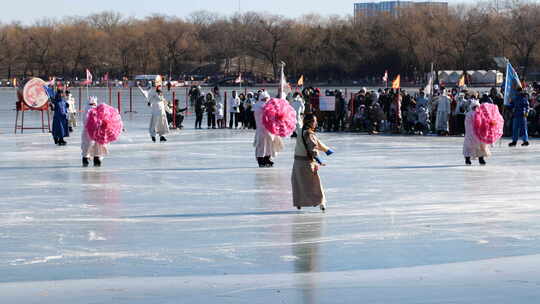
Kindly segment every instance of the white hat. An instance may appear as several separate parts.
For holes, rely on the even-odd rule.
[[[471,111],[474,107],[480,107],[480,102],[476,99],[472,99],[470,102],[470,107]]]
[[[91,96],[89,99],[89,100],[88,104],[91,105],[96,105],[98,104],[98,100],[96,96]]]
[[[263,91],[260,95],[260,100],[269,99],[271,98],[268,92],[267,91]]]

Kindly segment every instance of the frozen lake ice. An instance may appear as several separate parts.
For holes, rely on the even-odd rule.
[[[136,114],[124,115],[127,130],[120,141],[110,146],[111,154],[100,168],[80,168],[80,129],[76,130],[65,147],[54,146],[50,135],[27,131],[24,135],[12,135],[15,113],[7,102],[0,105],[0,274],[0,303],[414,303],[537,303],[540,296],[540,261],[539,146],[535,140],[530,148],[506,148],[507,139],[495,146],[487,167],[464,167],[461,152],[463,138],[375,136],[346,133],[322,133],[320,138],[337,150],[321,173],[328,199],[328,210],[325,215],[315,208],[298,211],[292,208],[290,180],[294,142],[290,139],[272,169],[257,169],[252,146],[253,132],[246,130],[193,130],[193,117],[188,117],[183,131],[173,131],[165,145],[151,143],[147,131],[150,110],[139,104]],[[0,91],[0,100],[4,101],[12,92]],[[29,121],[37,121],[33,113]]]

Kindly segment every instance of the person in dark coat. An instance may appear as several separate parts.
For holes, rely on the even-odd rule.
[[[515,100],[511,99],[510,103],[507,107],[513,112],[512,129],[512,141],[508,146],[512,147],[516,146],[518,138],[521,136],[523,141],[522,146],[529,146],[528,137],[527,122],[527,118],[529,110],[529,105],[528,98],[527,94],[523,92],[522,88],[517,88],[518,96]]]
[[[207,121],[208,128],[209,130],[211,126],[213,128],[211,129],[216,129],[216,118],[217,106],[216,101],[213,94],[210,91],[206,96],[206,102],[205,106],[207,113],[208,116]]]
[[[62,146],[68,144],[64,140],[65,137],[69,137],[68,114],[68,105],[64,97],[63,91],[58,90],[55,95],[51,97],[54,114],[53,119],[52,133],[55,144]]]
[[[204,95],[200,95],[195,101],[195,110],[196,118],[195,125],[195,129],[201,129],[202,127],[202,123],[203,117],[205,110],[205,97]]]

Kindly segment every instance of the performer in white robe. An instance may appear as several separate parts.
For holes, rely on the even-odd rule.
[[[104,156],[108,155],[108,149],[107,145],[102,145],[97,143],[90,138],[86,129],[86,125],[88,116],[88,112],[93,108],[97,107],[97,97],[91,97],[85,107],[85,111],[83,115],[83,129],[81,133],[81,145],[82,163],[85,168],[89,165],[89,159],[93,157],[94,166],[98,167],[100,166]]]
[[[69,131],[72,132],[73,128],[77,127],[77,116],[76,118],[77,113],[77,109],[75,103],[75,99],[72,94],[68,91],[66,91],[66,101],[68,105],[68,119]]]
[[[283,150],[284,145],[281,137],[272,134],[263,126],[263,108],[266,102],[270,99],[270,95],[265,91],[260,94],[259,101],[256,102],[253,107],[256,124],[256,129],[254,141],[255,154],[259,167],[272,167],[274,164],[270,158],[274,157]]]
[[[301,131],[303,124],[303,118],[305,110],[305,104],[303,99],[300,94],[301,93],[295,93],[291,105],[294,109],[296,113],[297,123],[296,127],[296,131],[293,133],[291,137],[297,137],[297,135],[302,132]]]
[[[169,133],[169,127],[167,119],[166,110],[166,101],[164,97],[160,87],[158,86],[155,91],[145,90],[139,87],[139,88],[144,94],[148,101],[148,105],[151,106],[152,114],[149,126],[149,133],[153,142],[156,142],[156,135],[160,135],[160,142],[164,142],[168,140],[163,136]]]
[[[466,165],[471,165],[471,159],[475,159],[478,158],[480,165],[486,165],[485,157],[489,157],[491,153],[489,149],[489,145],[484,143],[479,140],[475,133],[474,124],[474,119],[475,113],[480,104],[478,100],[474,99],[470,101],[470,110],[467,114],[465,120],[465,135],[463,147],[463,153],[465,160]]]
[[[436,126],[436,130],[439,134],[443,135],[447,135],[449,132],[449,117],[451,109],[451,101],[447,94],[445,90],[442,95],[438,99],[437,103]]]

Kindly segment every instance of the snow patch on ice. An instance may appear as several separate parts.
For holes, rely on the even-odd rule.
[[[88,234],[88,240],[91,241],[103,241],[108,240],[104,237],[99,235],[94,231],[89,231]]]
[[[286,255],[280,257],[282,261],[286,262],[290,262],[295,261],[299,259],[300,258],[296,256]]]
[[[31,260],[19,259],[14,260],[10,262],[10,265],[14,266],[23,265],[28,265],[37,264],[48,263],[49,261],[58,260],[64,258],[64,256],[62,255],[58,255],[56,256],[49,256],[41,258],[36,258]]]

